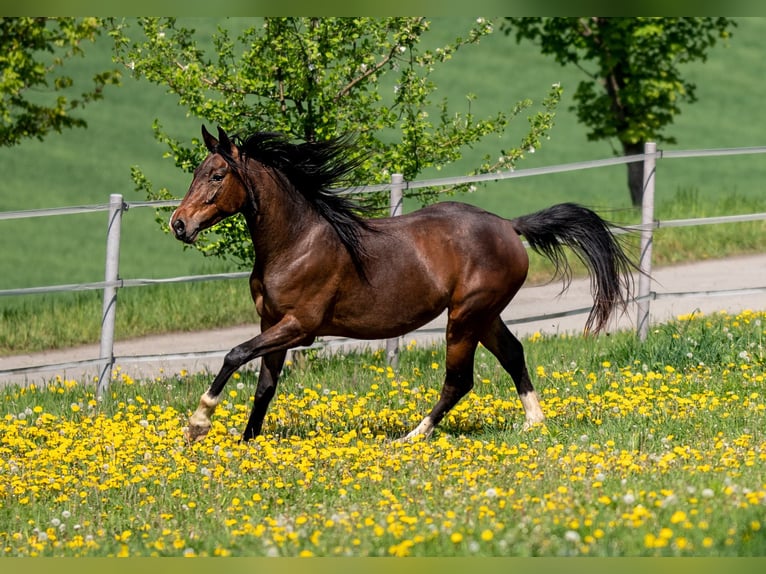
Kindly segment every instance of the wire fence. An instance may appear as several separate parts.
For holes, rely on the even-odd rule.
[[[111,368],[115,363],[137,363],[163,359],[198,359],[223,356],[228,350],[187,353],[117,357],[113,356],[114,330],[118,290],[123,288],[163,284],[239,279],[249,277],[249,272],[220,273],[151,279],[145,278],[120,278],[116,264],[119,257],[120,226],[123,213],[136,208],[175,207],[181,200],[145,201],[124,201],[120,194],[112,194],[109,203],[33,210],[0,212],[0,221],[110,211],[107,238],[107,257],[104,281],[0,290],[0,297],[91,290],[104,290],[102,333],[99,356],[87,360],[0,370],[0,376],[37,373],[96,365],[100,365],[99,388],[103,390],[108,381]],[[633,231],[642,234],[641,269],[648,276],[651,270],[651,245],[653,232],[661,228],[711,225],[766,220],[766,213],[757,213],[660,221],[655,219],[653,205],[657,160],[756,154],[766,153],[766,146],[737,148],[668,151],[656,150],[654,143],[648,143],[643,154],[470,176],[450,177],[408,182],[402,180],[400,175],[394,174],[391,183],[350,188],[346,193],[357,194],[387,191],[391,194],[391,216],[400,215],[402,197],[409,189],[436,188],[599,168],[635,162],[644,162],[644,203],[642,223],[614,231],[622,232]],[[637,331],[644,334],[648,323],[650,302],[659,298],[676,298],[692,296],[711,297],[738,294],[766,293],[766,286],[733,290],[664,293],[658,294],[639,284],[639,293],[633,300],[638,304]],[[510,325],[588,313],[590,306],[561,312],[526,317],[505,321]],[[329,342],[321,342],[316,345],[324,348],[349,345],[352,339],[336,338]],[[389,360],[395,361],[398,348],[390,340],[386,347]],[[437,330],[419,329],[419,334]]]

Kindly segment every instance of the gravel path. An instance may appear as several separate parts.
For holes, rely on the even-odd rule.
[[[651,303],[651,323],[661,322],[678,315],[699,311],[705,314],[723,310],[734,314],[745,309],[766,310],[766,292],[756,290],[766,288],[766,254],[701,262],[654,269],[652,289],[659,297]],[[176,373],[183,369],[189,372],[207,371],[217,372],[224,354],[232,347],[258,334],[257,324],[190,333],[175,333],[115,342],[114,352],[119,368],[134,377],[150,377]],[[18,374],[8,374],[1,371],[96,359],[99,355],[99,344],[68,349],[0,358],[0,383],[48,381],[58,375],[68,378],[97,377],[97,365],[69,367]],[[504,319],[513,321],[523,317],[539,317],[579,309],[590,308],[592,302],[587,278],[574,280],[567,292],[560,296],[561,283],[524,287],[503,314]],[[587,315],[583,313],[569,316],[545,318],[511,325],[511,329],[520,337],[539,331],[547,334],[581,332]],[[445,317],[441,316],[421,330],[401,338],[406,343],[413,339],[424,345],[443,341]],[[635,329],[637,312],[634,305],[625,315],[613,319],[609,329]],[[723,293],[675,297],[665,296],[671,293],[717,291]],[[161,358],[136,362],[123,360],[144,355],[166,355]],[[331,345],[351,345],[359,343],[345,340],[325,340]],[[360,343],[375,349],[384,345],[383,341],[368,341]],[[724,291],[747,288],[755,290],[744,294],[728,294]],[[189,353],[206,353],[202,359],[182,356]]]

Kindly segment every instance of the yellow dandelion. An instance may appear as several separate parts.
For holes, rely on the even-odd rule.
[[[678,510],[672,515],[670,520],[672,524],[678,524],[686,521],[687,517],[686,513],[684,511]]]

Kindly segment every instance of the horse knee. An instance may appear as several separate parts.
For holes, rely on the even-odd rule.
[[[246,363],[250,360],[249,355],[245,350],[240,347],[234,347],[224,356],[224,366],[235,370]]]

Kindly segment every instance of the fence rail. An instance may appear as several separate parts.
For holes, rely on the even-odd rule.
[[[181,200],[143,201],[125,202],[120,194],[112,194],[109,203],[44,209],[0,212],[0,221],[109,211],[105,281],[84,283],[0,290],[0,297],[89,290],[104,290],[100,356],[89,360],[33,366],[0,371],[0,375],[26,374],[78,367],[100,365],[99,392],[103,391],[108,383],[111,366],[118,360],[123,363],[182,358],[195,359],[222,356],[226,351],[119,357],[113,355],[114,320],[116,315],[118,290],[122,288],[163,284],[247,278],[250,272],[240,272],[172,277],[157,279],[119,279],[117,266],[122,214],[131,209],[148,207],[155,208],[176,206]],[[409,182],[403,181],[400,175],[394,174],[391,183],[350,188],[347,192],[353,194],[389,191],[391,195],[390,215],[395,216],[401,214],[402,194],[408,190],[428,187],[435,188],[591,169],[644,161],[644,201],[641,224],[626,227],[642,234],[640,267],[647,277],[651,270],[651,248],[653,232],[659,228],[679,227],[766,220],[766,213],[683,219],[661,221],[654,218],[654,192],[657,160],[756,154],[766,153],[766,146],[752,147],[670,151],[656,150],[654,143],[647,143],[643,154],[470,176],[451,177]],[[642,338],[646,335],[651,301],[666,297],[707,296],[759,293],[766,292],[766,287],[734,290],[658,294],[649,290],[648,283],[641,284],[640,278],[639,293],[634,299],[638,306],[637,331]],[[520,318],[507,321],[509,325],[590,312],[590,307],[567,311]],[[385,348],[389,362],[395,363],[398,356],[397,340],[389,340]],[[325,347],[349,344],[350,339],[338,339],[316,345]],[[421,329],[417,332],[426,333],[429,329]]]

